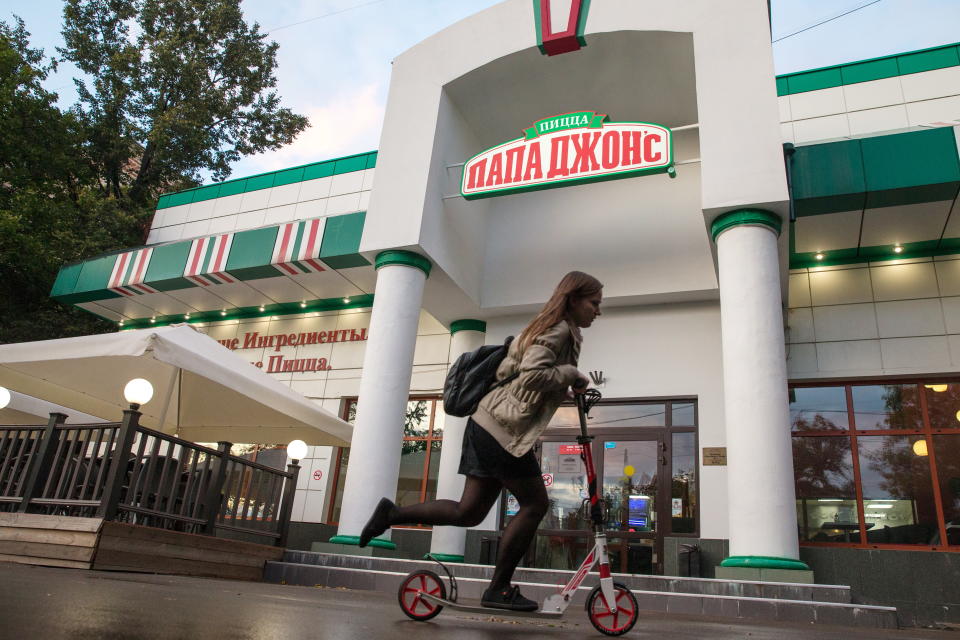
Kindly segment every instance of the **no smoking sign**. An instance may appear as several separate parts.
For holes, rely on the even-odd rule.
[[[545,487],[549,487],[553,485],[554,478],[553,474],[549,473],[542,473],[542,477]]]
[[[322,475],[323,475],[321,470],[315,470],[312,475],[313,475],[313,480],[318,481],[322,479]]]

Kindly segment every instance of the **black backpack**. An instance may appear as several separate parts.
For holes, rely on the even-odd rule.
[[[510,344],[514,338],[510,335],[502,345],[485,345],[471,352],[464,353],[453,363],[446,377],[443,390],[443,404],[445,413],[457,417],[467,417],[474,413],[483,397],[491,390],[508,383],[518,376],[519,371],[498,382],[495,381],[497,369],[506,356]]]

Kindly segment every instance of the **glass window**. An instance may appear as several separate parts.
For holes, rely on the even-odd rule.
[[[697,452],[694,432],[688,433],[673,433],[672,438],[672,472],[671,495],[671,525],[673,533],[696,533],[697,481],[696,477],[697,469]]]
[[[546,441],[542,443],[541,467],[544,477],[549,503],[549,511],[541,522],[539,528],[544,529],[581,529],[590,527],[588,507],[583,504],[589,497],[585,468],[580,457],[580,446],[573,441],[567,442]],[[505,506],[505,525],[518,510],[516,499],[508,493]]]
[[[672,426],[695,426],[695,403],[680,403],[674,402],[672,405]]]
[[[849,426],[845,391],[845,387],[799,387],[790,390],[790,411],[791,427],[793,432],[808,431],[825,431],[846,430]]]
[[[793,456],[800,540],[840,542],[860,542],[859,526],[850,439],[846,437],[793,437]]]
[[[874,543],[930,545],[937,539],[938,527],[925,439],[921,436],[891,436],[862,436],[858,438],[861,480],[864,503],[864,522],[867,529],[867,541]]]
[[[665,427],[666,406],[663,402],[655,404],[600,404],[591,409],[588,419],[588,428],[597,427],[612,427],[616,428],[635,427]],[[560,407],[549,424],[549,428],[579,428],[579,419],[576,407],[567,405]]]
[[[603,441],[604,451],[602,482],[602,495],[607,507],[607,529],[636,532],[657,530],[657,487],[660,461],[659,442],[654,440],[638,441]]]
[[[855,422],[858,430],[920,430],[923,426],[921,407],[916,384],[891,384],[884,385],[852,386],[852,396]]]
[[[960,389],[960,384],[934,383],[923,384],[923,389],[926,399],[931,429],[960,429]]]
[[[960,435],[933,435],[932,439],[937,469],[937,477],[945,520],[948,545],[960,545]]]

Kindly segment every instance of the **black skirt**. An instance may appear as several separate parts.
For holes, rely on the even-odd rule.
[[[541,468],[532,449],[520,457],[515,457],[501,446],[494,437],[472,419],[468,418],[463,439],[461,459],[458,471],[460,474],[501,479],[541,477]]]

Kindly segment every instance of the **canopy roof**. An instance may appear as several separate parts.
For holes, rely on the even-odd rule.
[[[222,441],[250,443],[283,444],[299,438],[311,445],[349,446],[353,427],[191,327],[183,324],[166,327],[0,346],[0,386],[109,420],[119,420],[121,409],[126,407],[122,389],[131,378],[146,378],[154,387],[153,399],[141,407],[143,425],[194,441],[207,442]]]

